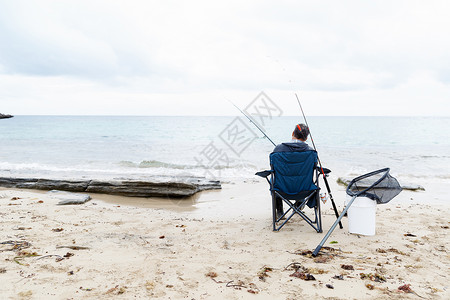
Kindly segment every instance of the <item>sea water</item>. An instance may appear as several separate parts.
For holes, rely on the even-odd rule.
[[[77,179],[145,179],[157,177],[168,179],[181,176],[198,176],[227,181],[255,178],[254,172],[270,168],[268,157],[274,146],[245,117],[129,116],[17,116],[11,119],[0,120],[0,177],[27,177]],[[323,166],[331,169],[333,176],[354,176],[385,167],[390,167],[392,174],[420,184],[422,179],[450,181],[450,117],[309,117],[308,121],[314,142]],[[255,120],[275,144],[289,141],[295,125],[303,121],[300,117],[278,117]],[[307,142],[312,146],[311,139]]]

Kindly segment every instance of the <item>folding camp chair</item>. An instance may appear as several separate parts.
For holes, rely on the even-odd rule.
[[[302,152],[275,152],[270,154],[270,161],[271,169],[254,174],[265,178],[269,182],[272,199],[273,231],[279,231],[296,213],[302,218],[319,233],[322,232],[321,214],[320,207],[320,197],[319,195],[320,189],[318,185],[319,171],[317,167],[317,152],[313,150]],[[278,197],[284,203],[288,204],[288,208],[281,216],[277,216],[276,209],[276,201]],[[309,218],[303,211],[305,205],[314,209],[314,221]],[[324,172],[328,173],[330,172],[327,168]],[[285,218],[285,219],[280,225],[279,223]],[[269,181],[268,176],[271,175]]]

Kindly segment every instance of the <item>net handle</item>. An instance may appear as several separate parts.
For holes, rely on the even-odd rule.
[[[379,183],[386,178],[389,173],[390,169],[391,168],[383,168],[357,177],[352,180],[347,187],[346,192],[348,195],[357,197],[364,193],[365,193]],[[370,186],[362,191],[361,191],[357,193],[350,192],[350,189],[353,184],[362,179],[372,176],[382,172],[386,172],[383,176]]]

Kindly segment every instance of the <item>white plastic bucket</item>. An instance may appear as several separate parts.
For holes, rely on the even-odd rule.
[[[350,207],[347,212],[348,216],[348,227],[349,233],[359,234],[364,235],[371,236],[375,235],[376,217],[376,201],[370,199],[366,197],[357,197],[354,201]],[[351,201],[351,197],[347,195],[346,205]]]

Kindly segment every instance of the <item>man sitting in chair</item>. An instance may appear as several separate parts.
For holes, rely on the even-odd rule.
[[[309,133],[309,128],[304,124],[297,124],[292,133],[292,138],[291,142],[283,143],[278,145],[274,148],[273,152],[298,152],[309,151],[314,150],[306,143]],[[277,217],[281,217],[283,214],[283,202],[280,198],[276,198],[276,205]]]

